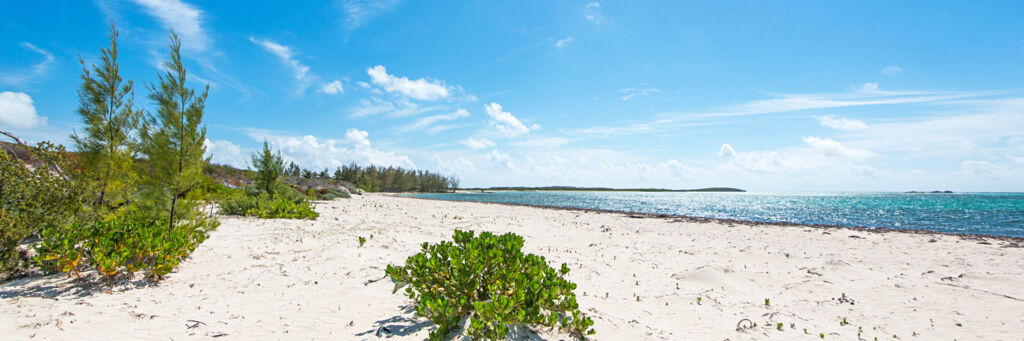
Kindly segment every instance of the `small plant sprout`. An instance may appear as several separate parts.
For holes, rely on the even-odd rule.
[[[846,318],[847,317],[843,317],[840,323],[841,326],[844,326],[849,324]]]
[[[820,333],[819,335],[821,339],[824,339],[825,337],[824,333]]]
[[[795,329],[795,323],[791,323],[790,326],[791,329]]]
[[[697,304],[700,305],[701,305],[702,297],[698,296],[697,299]]]
[[[362,247],[365,243],[368,240],[360,235],[358,238],[359,247]]]
[[[679,290],[679,284],[680,283],[676,282],[676,289]]]
[[[777,326],[777,330],[782,331],[783,329],[783,323],[779,322],[778,324],[777,322],[776,328]]]
[[[607,292],[606,291],[605,298],[607,299],[609,297],[609,293]]]
[[[769,298],[765,298],[764,303],[765,306],[770,306],[770,300]]]

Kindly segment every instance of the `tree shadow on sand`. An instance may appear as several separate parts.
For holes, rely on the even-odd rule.
[[[74,299],[87,297],[97,293],[110,292],[114,290],[125,291],[155,285],[144,280],[123,278],[116,280],[109,284],[101,280],[93,274],[86,274],[79,278],[69,277],[63,274],[53,274],[52,275],[25,277],[0,284],[0,299],[29,297],[51,299]]]
[[[386,319],[376,321],[371,329],[355,334],[355,336],[375,336],[379,338],[404,337],[412,335],[424,329],[434,327],[433,323],[426,319],[415,315],[415,308],[411,305],[403,306],[400,314]],[[507,339],[512,340],[522,340],[529,341],[546,340],[526,326],[520,325],[510,327],[511,331]],[[454,332],[448,335],[447,340],[467,340],[470,339],[460,332]],[[460,331],[465,327],[466,319],[463,319],[455,330]]]

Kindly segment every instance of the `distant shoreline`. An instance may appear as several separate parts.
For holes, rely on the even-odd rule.
[[[621,214],[636,218],[648,218],[671,219],[684,222],[731,224],[753,226],[792,226],[829,229],[845,229],[859,231],[881,233],[893,232],[926,235],[940,235],[958,237],[974,240],[988,238],[1010,243],[1017,247],[1024,247],[1024,237],[982,234],[978,233],[957,233],[920,229],[904,229],[884,227],[826,224],[810,224],[787,222],[771,222],[724,218],[701,217],[673,214],[665,214],[618,210],[580,208],[574,207],[497,202],[472,200],[450,200],[412,196],[404,193],[383,193],[381,194],[423,200],[430,200],[448,202],[467,202],[548,209],[571,211],[591,212]]]
[[[596,187],[553,186],[534,187],[516,186],[508,187],[469,188],[456,189],[455,192],[474,192],[497,191],[590,191],[613,192],[746,192],[746,190],[728,187],[714,187],[694,189],[674,189],[652,188],[618,188]]]

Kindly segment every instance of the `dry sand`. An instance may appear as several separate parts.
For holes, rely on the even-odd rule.
[[[760,226],[675,222],[671,219],[635,219],[623,214],[544,209],[493,204],[446,202],[377,195],[367,195],[315,204],[321,215],[318,221],[281,220],[223,217],[221,226],[173,273],[157,285],[122,283],[112,289],[89,288],[59,275],[24,279],[0,285],[0,339],[86,339],[177,340],[221,336],[227,339],[290,339],[373,340],[380,325],[391,330],[382,339],[424,339],[433,326],[410,311],[410,301],[401,294],[391,294],[392,285],[388,279],[366,285],[367,280],[381,278],[386,264],[400,264],[423,243],[449,239],[454,228],[520,233],[526,240],[525,250],[570,265],[581,307],[595,319],[596,340],[815,340],[823,334],[826,340],[895,340],[1023,340],[1024,332],[1024,250],[1004,240],[893,232],[886,233],[793,226]],[[557,333],[543,330],[519,336],[528,339],[563,339]],[[747,318],[758,325],[738,332],[736,323]],[[357,236],[372,237],[363,247],[358,247]]]

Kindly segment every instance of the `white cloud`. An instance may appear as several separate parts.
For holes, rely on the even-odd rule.
[[[27,42],[23,42],[22,46],[39,54],[45,59],[37,64],[33,66],[32,71],[37,74],[42,74],[49,70],[50,65],[51,65],[55,58],[52,54],[32,44]]]
[[[602,12],[600,3],[595,1],[596,2],[591,2],[585,5],[584,12],[586,20],[594,24],[599,25],[605,22],[605,18]]]
[[[725,144],[720,147],[718,154],[730,160],[727,169],[757,172],[762,173],[793,172],[792,176],[798,173],[815,173],[819,174],[835,168],[848,169],[858,166],[854,163],[879,156],[877,153],[864,149],[848,147],[839,142],[827,138],[809,137],[804,137],[803,141],[807,146],[779,150],[752,152],[737,152],[730,144]]]
[[[345,14],[345,18],[347,29],[355,29],[365,24],[372,18],[391,11],[395,9],[401,2],[400,0],[347,0],[343,2],[343,7]]]
[[[360,100],[360,105],[349,110],[350,117],[361,117],[379,115],[385,115],[391,117],[404,117],[439,110],[446,107],[438,105],[432,106],[422,106],[405,98],[399,98],[393,101],[384,100],[376,97],[372,97],[368,99],[365,98]]]
[[[0,93],[0,122],[5,126],[17,128],[33,128],[45,125],[46,118],[38,115],[32,98],[27,93],[6,91]]]
[[[250,36],[249,40],[254,43],[261,46],[267,51],[276,56],[285,64],[291,68],[293,73],[293,78],[299,82],[299,88],[297,93],[305,92],[312,80],[309,74],[309,67],[303,64],[296,59],[295,54],[290,47],[282,45],[276,42],[266,39],[261,40]]]
[[[193,5],[177,0],[132,0],[137,4],[141,6],[151,15],[158,18],[167,28],[172,29],[181,37],[182,43],[182,47],[187,50],[203,52],[209,47],[210,39],[202,26],[202,20],[203,12]]]
[[[431,101],[449,97],[450,92],[448,88],[436,81],[429,81],[423,78],[411,80],[406,77],[398,77],[388,74],[385,67],[381,65],[378,65],[367,69],[368,74],[371,78],[372,83],[382,87],[385,91],[394,93],[396,92],[415,99]]]
[[[38,64],[32,65],[31,69],[25,70],[18,70],[6,72],[0,76],[0,83],[18,86],[24,85],[26,83],[35,80],[46,73],[50,68],[55,59],[53,55],[47,51],[37,47],[31,43],[23,42],[21,46],[38,54],[44,58]]]
[[[491,117],[490,124],[496,128],[507,137],[514,137],[522,135],[539,128],[536,124],[530,127],[525,125],[511,113],[502,111],[502,106],[497,103],[493,102],[485,107],[487,114]]]
[[[538,148],[557,148],[571,141],[567,138],[559,137],[548,137],[546,138],[538,138],[522,141],[512,143],[512,145],[519,147]]]
[[[486,155],[486,158],[494,163],[510,169],[514,169],[515,167],[509,154],[501,152],[497,149],[493,149],[490,153]]]
[[[478,139],[471,137],[459,142],[472,149],[479,149],[491,147],[497,145],[492,141],[486,138],[482,138]]]
[[[733,147],[729,144],[723,144],[720,148],[718,155],[730,158],[732,158],[736,157],[736,152]]]
[[[852,148],[848,147],[836,141],[826,138],[821,138],[810,136],[803,138],[803,141],[814,150],[825,156],[836,157],[853,160],[861,160],[878,156],[879,155],[866,149]]]
[[[331,82],[324,83],[321,87],[319,91],[322,93],[334,95],[332,94],[339,94],[344,92],[344,89],[340,80],[335,80]]]
[[[884,75],[889,76],[893,76],[903,71],[899,66],[888,66],[879,71]]]
[[[625,94],[621,99],[623,101],[627,101],[636,97],[653,93],[658,93],[661,91],[656,88],[625,88],[618,91]]]
[[[573,37],[568,37],[563,39],[557,40],[554,45],[558,48],[563,48],[573,41]]]
[[[816,117],[822,126],[833,128],[833,129],[847,131],[868,129],[868,125],[861,120],[851,119],[829,115],[827,116]]]
[[[470,114],[466,109],[459,108],[454,112],[449,114],[445,114],[423,117],[411,124],[400,128],[399,130],[403,132],[428,128],[435,133],[441,130],[437,130],[438,126],[431,126],[442,121],[451,121],[470,116]]]
[[[394,166],[409,168],[415,168],[415,164],[409,157],[391,152],[381,150],[373,147],[369,138],[369,133],[358,129],[349,128],[343,139],[328,139],[320,138],[310,135],[300,136],[283,136],[260,130],[250,130],[250,137],[261,141],[266,139],[274,149],[280,149],[285,159],[311,169],[334,168],[353,162],[363,165]]]
[[[250,150],[243,151],[242,148],[229,141],[223,140],[215,140],[205,139],[206,154],[203,156],[210,158],[212,163],[229,165],[237,168],[244,169],[249,168],[249,156]]]

